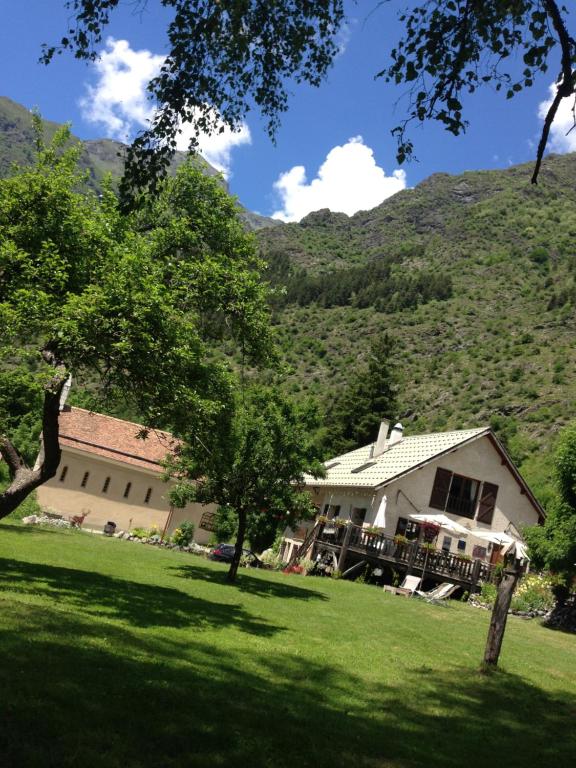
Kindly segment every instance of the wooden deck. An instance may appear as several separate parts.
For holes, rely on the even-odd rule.
[[[399,543],[393,537],[378,533],[370,533],[364,528],[350,524],[339,527],[317,522],[311,537],[312,552],[313,556],[321,550],[331,550],[338,560],[338,570],[342,572],[355,563],[364,560],[374,565],[391,565],[402,573],[420,575],[425,574],[426,578],[455,583],[471,592],[479,590],[479,584],[492,579],[494,566],[482,560],[462,558],[456,554],[439,551],[430,551],[417,542]]]

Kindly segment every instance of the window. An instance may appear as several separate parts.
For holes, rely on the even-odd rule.
[[[123,496],[124,498],[128,498],[131,488],[132,483],[130,482],[129,481],[126,485],[125,490]]]
[[[152,489],[150,486],[147,490],[144,501],[144,503],[148,504],[150,500],[152,493]]]
[[[110,483],[111,478],[110,477],[106,477],[102,489],[102,493],[107,493]]]
[[[445,509],[448,512],[461,516],[473,519],[475,514],[476,505],[480,483],[476,480],[454,474],[452,480]]]
[[[478,545],[473,546],[473,552],[472,554],[473,558],[478,559],[485,559],[487,555],[487,551],[486,547]]]
[[[324,504],[324,514],[328,520],[331,520],[338,516],[341,508],[341,505]]]
[[[365,520],[367,509],[363,508],[352,507],[350,517],[352,523],[356,525],[361,526]]]
[[[65,479],[68,471],[68,466],[64,466],[60,474],[59,480],[60,482],[64,482]]]
[[[450,552],[452,540],[453,539],[449,536],[445,536],[443,537],[442,550],[444,552]]]
[[[430,507],[468,518],[474,519],[478,507],[477,521],[490,524],[493,516],[498,486],[487,482],[481,484],[480,481],[453,473],[449,470],[438,468],[436,474],[429,504]]]
[[[457,544],[457,548],[459,552],[464,552],[466,548],[466,541],[463,539],[459,539]]]
[[[401,535],[410,540],[416,540],[419,536],[420,528],[420,524],[403,517],[399,517],[396,528],[395,535]]]
[[[81,487],[86,487],[90,472],[86,471],[83,476],[81,483]]]

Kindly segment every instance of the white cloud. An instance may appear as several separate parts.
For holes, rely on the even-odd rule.
[[[568,97],[561,100],[555,119],[551,127],[549,148],[554,151],[562,153],[576,151],[576,128],[570,130],[574,124],[574,108],[575,102],[574,97]],[[549,88],[549,99],[540,103],[538,111],[538,115],[540,119],[544,120],[551,104],[556,93],[556,87],[553,83]]]
[[[134,51],[127,40],[116,40],[110,37],[106,41],[106,46],[94,66],[97,76],[96,85],[86,85],[87,94],[79,101],[83,118],[92,123],[102,124],[108,137],[129,142],[137,130],[148,127],[156,109],[146,90],[147,83],[160,72],[164,57],[147,50]],[[234,131],[219,121],[213,134],[199,136],[199,150],[209,163],[228,176],[230,168],[231,152],[234,147],[251,143],[250,129],[244,122],[238,131]],[[178,140],[178,149],[187,150],[192,131],[190,125],[184,125]]]
[[[315,179],[308,183],[305,166],[296,166],[281,175],[273,186],[281,198],[282,208],[274,213],[272,217],[286,221],[298,221],[310,212],[325,208],[350,215],[360,210],[368,210],[378,205],[385,199],[406,187],[406,173],[402,170],[396,170],[388,177],[384,170],[376,164],[372,149],[364,144],[361,135],[350,139],[344,146],[337,146],[330,150]]]
[[[234,131],[218,119],[215,131],[210,135],[203,134],[198,137],[198,149],[205,159],[214,167],[228,177],[230,172],[231,158],[231,152],[235,147],[251,143],[251,135],[247,123],[242,123],[239,130]],[[192,131],[191,126],[188,124],[183,126],[177,140],[177,149],[187,151]]]
[[[165,57],[152,54],[149,50],[133,51],[127,40],[116,40],[108,37],[106,47],[94,65],[98,77],[96,85],[87,87],[87,94],[80,102],[83,117],[90,122],[103,124],[109,137],[128,142],[135,129],[146,127],[154,111],[154,107],[147,94],[146,87],[151,78],[157,75]]]

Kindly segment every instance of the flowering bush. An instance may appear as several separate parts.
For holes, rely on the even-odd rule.
[[[188,546],[193,541],[195,529],[195,525],[189,521],[184,521],[179,527],[175,529],[172,535],[172,541],[178,546]]]
[[[515,612],[548,611],[555,605],[555,598],[552,590],[556,582],[554,578],[548,574],[530,573],[519,581],[512,599],[511,610]],[[497,588],[494,584],[484,583],[481,590],[480,602],[487,607],[493,606],[496,598]]]
[[[556,583],[553,577],[548,574],[541,574],[531,573],[524,577],[519,583],[513,597],[511,607],[513,611],[547,611],[552,609],[555,603],[555,598],[552,590]]]
[[[440,531],[440,526],[433,523],[427,522],[421,523],[421,528],[423,532],[424,541],[430,543],[434,541],[437,537]]]

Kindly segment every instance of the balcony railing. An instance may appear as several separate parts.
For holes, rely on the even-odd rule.
[[[376,533],[355,525],[338,525],[328,522],[319,526],[317,541],[340,548],[342,547],[346,537],[348,548],[372,557],[402,564],[427,573],[464,582],[490,581],[494,566],[481,560],[465,558],[455,553],[429,549],[418,542],[404,542],[382,533]]]

